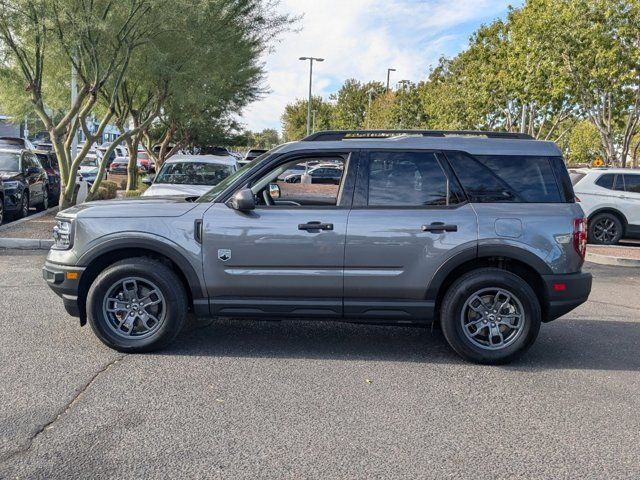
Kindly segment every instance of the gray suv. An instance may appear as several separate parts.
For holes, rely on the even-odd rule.
[[[332,319],[371,324],[423,325],[438,321],[449,344],[458,354],[472,361],[491,364],[508,362],[525,352],[535,340],[541,323],[556,319],[586,301],[591,289],[591,275],[581,272],[586,248],[586,226],[583,212],[575,200],[569,176],[557,145],[518,134],[479,132],[409,131],[319,132],[298,142],[284,144],[262,155],[199,197],[132,199],[86,203],[58,213],[55,240],[43,270],[44,278],[82,325],[88,320],[96,335],[109,347],[126,352],[144,352],[167,346],[181,330],[188,311],[204,316]],[[328,165],[342,173],[338,183],[313,183],[307,173],[318,165]],[[301,182],[291,183],[281,180],[285,171],[301,171]]]

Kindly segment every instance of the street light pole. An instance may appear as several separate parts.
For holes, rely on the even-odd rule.
[[[307,136],[311,134],[311,114],[312,106],[311,108],[312,98],[312,86],[313,64],[314,61],[321,62],[325,61],[323,58],[311,57],[300,57],[299,60],[304,61],[309,60],[310,64],[309,77],[309,89],[308,98],[307,121]]]
[[[394,68],[388,68],[387,71],[387,75],[386,90],[388,93],[390,86],[390,72],[394,72],[397,70]]]

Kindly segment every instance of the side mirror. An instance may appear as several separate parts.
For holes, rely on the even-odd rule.
[[[235,193],[229,201],[227,205],[232,208],[239,211],[249,211],[255,209],[255,198],[253,193],[249,188],[243,189]]]
[[[281,190],[279,186],[279,185],[272,183],[273,184],[269,184],[269,195],[272,199],[276,200],[280,198],[281,196]]]
[[[40,172],[38,168],[36,167],[28,167],[26,171],[26,174],[30,175],[39,173]]]
[[[146,185],[152,185],[153,181],[153,177],[149,176],[146,176],[141,179],[142,183]]]

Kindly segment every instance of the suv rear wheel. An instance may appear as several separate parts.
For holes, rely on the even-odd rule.
[[[541,311],[539,302],[533,290],[522,278],[508,271],[492,268],[471,271],[461,277],[451,285],[443,300],[441,310],[441,323],[443,332],[449,344],[459,355],[474,362],[486,364],[498,364],[507,363],[521,356],[534,342],[538,334],[541,321]]]
[[[87,299],[87,310],[89,323],[100,340],[108,346],[122,352],[145,352],[160,349],[166,346],[177,336],[184,324],[187,311],[187,297],[181,281],[173,270],[160,262],[146,258],[133,258],[116,262],[101,273],[91,285]]]
[[[623,231],[623,227],[622,223],[618,217],[611,213],[600,213],[595,216],[589,221],[588,228],[588,241],[593,244],[614,245],[618,243],[622,236]]]

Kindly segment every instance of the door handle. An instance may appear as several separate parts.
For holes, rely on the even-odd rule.
[[[446,224],[443,222],[434,222],[429,225],[422,225],[421,229],[424,232],[438,233],[449,232],[457,232],[459,226],[450,224]]]
[[[305,224],[299,224],[298,227],[299,230],[311,231],[318,230],[326,230],[328,231],[333,230],[334,227],[332,223],[324,223],[317,221],[313,221]]]

